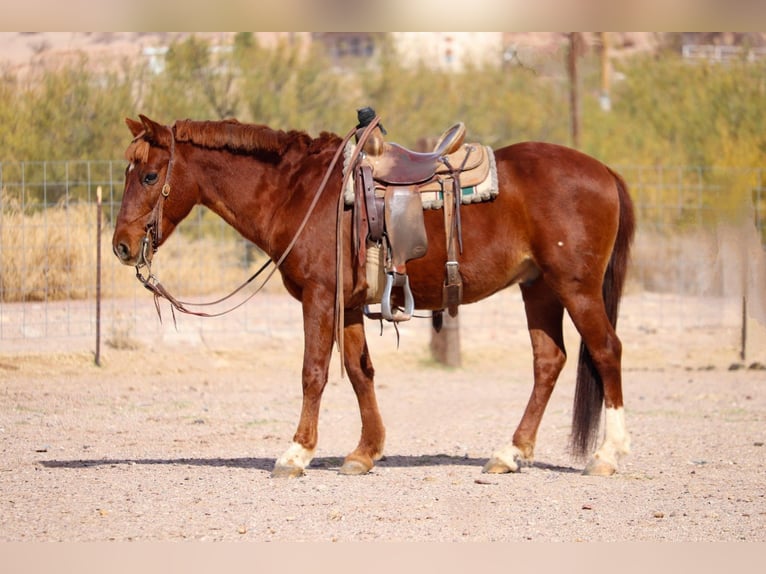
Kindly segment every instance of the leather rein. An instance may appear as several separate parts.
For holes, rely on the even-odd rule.
[[[151,248],[153,254],[157,252],[162,239],[162,220],[164,203],[172,193],[171,178],[175,157],[175,133],[171,127],[170,157],[163,186],[159,197],[145,226],[146,233],[142,241],[138,260],[135,266],[137,279],[154,295],[155,306],[160,320],[162,320],[159,299],[164,298],[170,303],[175,323],[175,310],[185,314],[203,317],[218,317],[231,312],[240,307],[261,291],[291,252],[314,210],[347,143],[358,130],[353,127],[344,138],[327,169],[323,178],[304,217],[290,243],[276,262],[273,268],[258,287],[242,301],[220,312],[208,312],[192,310],[188,307],[207,307],[223,303],[238,293],[258,277],[274,260],[270,259],[245,281],[227,295],[214,301],[199,303],[179,300],[168,291],[151,271],[151,260],[148,255]],[[342,271],[341,248],[339,243],[336,254],[337,262],[338,283],[336,300],[335,335],[341,357],[341,376],[343,372],[343,334]],[[350,165],[355,165],[363,147],[371,132],[381,120],[376,116],[359,137]],[[342,237],[340,217],[343,201],[343,195],[341,191],[338,213],[338,238]],[[349,169],[345,175],[341,189],[345,188],[346,183],[353,170]],[[142,273],[142,268],[146,268],[146,274]],[[138,135],[135,139],[142,137],[143,133]]]

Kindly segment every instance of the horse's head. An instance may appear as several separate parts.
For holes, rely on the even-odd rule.
[[[112,243],[115,255],[126,265],[149,263],[154,252],[172,232],[176,224],[185,214],[178,218],[178,201],[180,192],[171,193],[172,185],[178,181],[178,173],[172,171],[175,160],[175,141],[172,128],[157,123],[142,115],[139,121],[125,119],[134,138],[126,151],[126,159],[130,162],[126,169],[124,191],[120,210],[117,217]]]

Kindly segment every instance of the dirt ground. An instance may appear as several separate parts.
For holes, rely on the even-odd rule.
[[[314,462],[300,479],[271,479],[270,470],[291,439],[299,415],[301,347],[299,305],[290,302],[289,329],[268,333],[189,337],[153,336],[129,351],[105,347],[101,368],[94,365],[92,351],[62,348],[44,353],[31,341],[24,350],[5,345],[0,353],[0,541],[222,540],[245,541],[766,541],[766,374],[760,361],[737,361],[736,325],[679,329],[649,326],[646,298],[627,297],[618,329],[624,343],[624,390],[632,450],[617,475],[606,479],[580,475],[584,462],[571,459],[567,452],[577,339],[570,325],[566,336],[571,358],[555,391],[539,433],[535,464],[510,475],[484,475],[480,470],[494,449],[509,441],[531,389],[530,351],[517,290],[506,297],[461,309],[462,368],[446,369],[429,360],[427,321],[401,325],[400,349],[391,330],[369,322],[368,337],[376,367],[379,402],[387,429],[386,456],[368,476],[341,477],[336,471],[359,437],[359,415],[348,380],[341,378],[335,356],[320,418],[320,442]],[[483,316],[509,316],[482,330],[475,327]]]

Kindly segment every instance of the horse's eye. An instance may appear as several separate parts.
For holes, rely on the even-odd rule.
[[[143,183],[147,185],[152,185],[156,183],[158,179],[158,174],[156,173],[148,173],[144,175],[143,179]]]

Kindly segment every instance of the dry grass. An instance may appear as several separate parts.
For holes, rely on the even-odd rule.
[[[0,299],[4,302],[20,302],[82,299],[95,297],[97,274],[97,209],[95,205],[82,203],[62,204],[42,210],[24,209],[9,194],[1,193],[0,201]],[[242,264],[242,242],[217,240],[204,237],[196,239],[177,233],[169,239],[156,256],[153,270],[171,292],[184,296],[197,296],[231,290],[252,274],[265,260],[263,256],[258,257],[248,266]],[[113,230],[107,226],[101,232],[102,266],[102,297],[128,297],[134,293],[134,271],[120,264],[111,252],[111,237]],[[275,293],[283,290],[279,278],[274,278],[266,290]]]
[[[0,277],[0,291],[3,301],[39,301],[55,299],[82,299],[93,294],[95,252],[93,248],[95,241],[95,210],[94,206],[79,204],[67,205],[63,204],[51,209],[27,212],[23,211],[15,200],[3,193],[0,214],[0,247],[0,263],[2,270]],[[92,234],[86,233],[89,229],[93,230]]]

